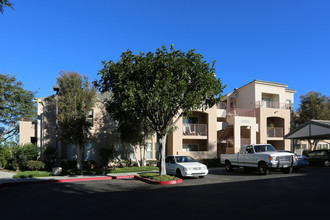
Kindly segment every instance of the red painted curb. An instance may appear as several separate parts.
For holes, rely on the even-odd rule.
[[[19,182],[14,182],[0,183],[0,188],[8,186],[21,185],[35,184],[42,183],[49,183],[66,182],[72,182],[85,181],[102,180],[112,179],[112,177],[91,177],[89,178],[84,178],[66,179],[58,179],[40,180],[27,181]]]
[[[127,179],[134,178],[135,175],[128,175],[124,176],[112,176],[113,179]]]

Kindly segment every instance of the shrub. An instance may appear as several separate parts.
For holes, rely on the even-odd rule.
[[[77,161],[62,161],[60,165],[64,170],[75,170],[77,167]],[[87,170],[94,169],[96,166],[96,162],[92,160],[87,160],[89,161],[82,161],[82,168]]]
[[[110,160],[113,159],[113,154],[114,152],[112,147],[110,148],[105,147],[101,147],[99,150],[100,160],[101,158],[101,163],[103,167],[107,167]]]
[[[158,160],[147,160],[147,166],[151,166],[156,167],[158,163]]]
[[[46,147],[43,153],[44,157],[44,161],[46,169],[49,170],[53,168],[51,167],[54,167],[56,159],[56,150],[55,148],[50,146],[46,146]]]
[[[64,170],[75,169],[77,168],[77,161],[62,161],[60,165]]]
[[[30,170],[40,170],[45,168],[45,164],[41,161],[28,161],[27,164],[27,169]]]
[[[6,167],[7,167],[8,161],[10,158],[10,150],[8,146],[6,145],[0,145],[0,169],[2,169]]]
[[[87,160],[89,161],[82,161],[82,165],[83,169],[88,169],[86,170],[94,169],[96,166],[96,162],[92,160]]]
[[[22,146],[18,146],[14,153],[14,156],[17,161],[16,162],[18,165],[20,170],[24,170],[28,169],[27,166],[28,161],[35,160],[37,160],[39,152],[39,151],[36,145],[32,144],[26,144]]]

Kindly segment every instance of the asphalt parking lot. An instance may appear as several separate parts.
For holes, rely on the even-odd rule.
[[[0,189],[0,195],[1,219],[92,219],[111,219],[116,218],[125,219],[138,218],[153,219],[204,218],[259,219],[297,219],[320,218],[327,219],[330,193],[328,189],[330,182],[330,168],[312,167],[290,174],[284,174],[280,172],[272,172],[267,176],[262,176],[255,173],[248,173],[241,169],[237,169],[232,173],[226,173],[223,169],[213,172],[201,179],[184,179],[183,183],[175,185],[152,185],[133,179],[128,179],[67,183],[38,184],[9,187]]]

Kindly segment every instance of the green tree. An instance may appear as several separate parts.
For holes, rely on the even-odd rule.
[[[135,115],[143,117],[156,134],[159,145],[160,175],[166,174],[165,163],[165,147],[167,135],[172,132],[177,121],[183,116],[189,115],[194,109],[201,109],[203,110],[216,104],[219,100],[224,87],[221,83],[220,79],[216,79],[215,75],[214,62],[211,68],[207,62],[202,60],[203,56],[191,50],[186,53],[179,50],[175,50],[172,44],[170,51],[167,50],[165,46],[155,52],[141,53],[135,55],[129,50],[121,54],[121,60],[115,63],[115,61],[103,62],[103,68],[99,73],[101,77],[97,84],[102,92],[112,91],[112,97],[108,102],[108,109],[113,118],[120,122],[121,118],[111,113],[119,110],[124,114],[131,114],[132,119]]]
[[[293,117],[294,123],[294,127],[298,127],[311,120],[330,120],[330,97],[314,91],[310,91],[305,95],[301,95],[300,98],[300,103],[299,107],[295,113]],[[311,148],[316,149],[317,143],[318,145],[319,140],[308,140],[310,147],[309,151]]]
[[[155,133],[148,124],[144,117],[139,116],[129,117],[135,114],[128,114],[121,112],[119,108],[114,109],[110,107],[110,109],[114,115],[114,111],[118,111],[115,114],[120,118],[118,126],[118,131],[119,131],[122,143],[126,144],[133,148],[134,155],[139,167],[140,165],[136,155],[137,146],[140,146],[141,165],[146,166],[145,153],[147,145],[147,140]]]
[[[0,11],[3,15],[4,9],[4,7],[9,7],[13,9],[14,9],[13,6],[14,4],[11,3],[7,0],[0,0]]]
[[[24,89],[22,83],[16,80],[16,77],[7,75],[0,74],[0,144],[16,135],[19,131],[19,122],[23,119],[28,119],[35,118],[36,114],[36,106],[33,101],[35,93]]]
[[[88,119],[88,114],[92,109],[94,105],[94,98],[96,91],[95,89],[88,80],[87,76],[83,76],[75,72],[70,71],[68,72],[62,71],[57,79],[57,81],[59,88],[59,104],[58,102],[59,108],[58,120],[59,126],[59,138],[63,141],[77,145],[77,169],[82,169],[82,152],[85,145],[89,140],[90,136],[90,130],[92,123]]]

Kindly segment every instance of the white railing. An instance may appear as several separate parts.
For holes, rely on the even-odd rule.
[[[283,134],[283,128],[281,127],[268,127],[267,130],[267,137],[281,137],[285,136]]]
[[[256,101],[255,107],[258,108],[268,108],[285,109],[289,109],[293,106],[290,104],[283,103],[272,101],[258,101],[257,103]]]
[[[188,136],[207,136],[207,125],[205,124],[183,124],[183,135]]]
[[[251,117],[255,117],[255,113],[254,109],[244,109],[236,108],[232,108],[227,111],[227,117],[236,116]]]

